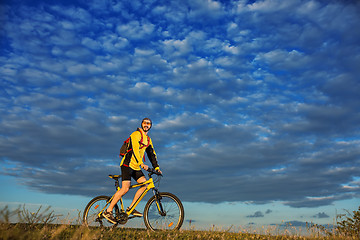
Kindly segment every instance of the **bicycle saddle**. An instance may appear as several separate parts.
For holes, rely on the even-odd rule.
[[[117,179],[121,178],[121,175],[109,175],[109,177],[115,180],[119,180]]]

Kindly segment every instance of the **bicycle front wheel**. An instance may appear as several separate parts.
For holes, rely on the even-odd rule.
[[[87,205],[84,211],[83,217],[83,221],[86,226],[91,227],[116,227],[116,223],[115,225],[109,222],[100,214],[98,213],[101,213],[111,204],[107,202],[111,199],[110,198],[109,196],[100,196],[93,198]],[[118,216],[119,214],[119,209],[117,205],[115,205],[113,212],[114,216]]]
[[[152,231],[161,230],[178,230],[182,226],[184,218],[184,209],[182,204],[180,200],[174,195],[170,193],[162,192],[164,193],[159,193],[159,197],[158,201],[155,196],[151,197],[147,203],[144,210],[144,222],[147,228]],[[159,211],[162,209],[163,212]]]

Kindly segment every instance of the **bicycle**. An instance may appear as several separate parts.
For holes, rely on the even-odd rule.
[[[132,212],[148,192],[152,190],[154,194],[146,203],[143,213],[145,226],[150,230],[154,231],[159,230],[179,230],[183,224],[184,218],[184,209],[180,199],[171,193],[165,192],[159,192],[154,183],[159,182],[162,175],[153,169],[148,168],[148,172],[149,180],[142,183],[131,185],[129,189],[146,186],[145,190],[136,201],[134,205],[129,209],[125,211],[122,197],[119,201],[120,209],[117,203],[112,211],[118,223],[114,224],[107,221],[102,215],[103,211],[106,210],[114,196],[111,197],[107,196],[97,196],[90,201],[85,208],[83,216],[83,221],[86,226],[115,227],[119,224],[125,225],[127,221],[138,216],[130,216]],[[109,177],[115,180],[115,186],[117,191],[120,191],[119,180],[122,175],[109,175]],[[157,175],[159,181],[154,181],[152,176],[153,174]]]

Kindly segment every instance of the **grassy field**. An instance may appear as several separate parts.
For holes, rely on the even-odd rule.
[[[163,231],[153,232],[142,229],[137,229],[117,228],[113,229],[93,228],[89,228],[79,225],[67,225],[45,224],[29,224],[19,223],[15,224],[5,223],[0,223],[0,240],[20,239],[18,240],[27,239],[76,239],[122,239],[126,240],[141,239],[160,239],[165,240],[180,239],[184,240],[197,239],[211,240],[212,239],[222,239],[226,240],[237,239],[260,239],[324,239],[328,240],[335,239],[358,239],[354,237],[342,237],[338,236],[334,237],[328,236],[300,236],[285,234],[275,235],[277,236],[262,234],[238,233],[233,232],[184,230],[168,232],[169,231]]]
[[[109,228],[101,228],[97,227],[89,228],[81,225],[79,220],[76,225],[66,224],[53,224],[58,217],[48,208],[43,210],[40,208],[35,212],[27,211],[24,205],[23,209],[19,208],[11,212],[7,207],[0,211],[0,240],[45,239],[87,239],[121,239],[125,240],[142,239],[162,239],[166,240],[179,239],[185,240],[200,239],[208,240],[215,239],[230,239],[244,239],[248,240],[253,239],[321,239],[327,240],[338,239],[342,239],[346,240],[351,239],[360,239],[359,226],[360,206],[358,211],[354,211],[354,215],[349,217],[338,225],[346,227],[346,231],[335,232],[328,232],[320,226],[313,226],[308,229],[306,236],[298,232],[294,229],[271,229],[271,231],[265,230],[259,233],[239,231],[237,232],[228,230],[217,230],[201,231],[197,230],[161,231],[154,232],[143,229],[137,229],[118,227],[113,229]],[[12,223],[10,218],[16,216],[19,223]]]

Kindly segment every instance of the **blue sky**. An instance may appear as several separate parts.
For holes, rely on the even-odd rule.
[[[360,202],[360,78],[360,6],[358,1],[303,1],[299,0],[229,1],[196,0],[186,1],[115,1],[7,1],[0,4],[1,41],[0,58],[0,177],[2,181],[0,201],[2,205],[23,203],[36,205],[47,204],[59,209],[82,209],[93,196],[113,193],[113,184],[106,175],[119,172],[119,148],[128,135],[139,126],[142,117],[150,117],[154,124],[150,132],[164,176],[161,185],[161,190],[174,192],[186,205],[186,220],[191,220],[196,227],[282,224],[287,221],[333,223],[336,212],[357,209]]]

